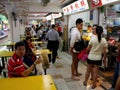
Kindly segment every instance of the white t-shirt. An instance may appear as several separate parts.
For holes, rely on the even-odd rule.
[[[81,40],[81,36],[80,31],[76,28],[72,28],[71,33],[71,34],[70,47],[73,47],[76,41],[77,42],[79,40]],[[76,52],[74,48],[73,51],[73,52],[77,53],[77,50]]]
[[[34,35],[35,37],[36,33],[32,27],[30,31],[30,32],[33,37]]]
[[[91,39],[90,40],[89,45],[92,45],[92,47],[88,56],[88,59],[93,60],[101,60],[102,58],[102,54],[104,46],[105,47],[107,47],[107,42],[105,38],[101,38],[101,42],[99,44],[97,35],[93,35]]]

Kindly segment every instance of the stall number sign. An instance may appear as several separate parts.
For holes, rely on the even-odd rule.
[[[82,11],[89,9],[88,3],[87,0],[79,0],[75,2],[63,8],[62,8],[64,15],[68,15],[71,14]]]

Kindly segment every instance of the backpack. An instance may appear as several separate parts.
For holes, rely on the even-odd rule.
[[[75,29],[75,26],[74,26],[70,28],[69,32],[70,34],[69,33],[70,37],[70,41],[71,39],[71,32],[74,27]]]

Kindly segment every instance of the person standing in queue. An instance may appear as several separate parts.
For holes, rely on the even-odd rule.
[[[80,80],[78,76],[82,75],[82,74],[78,72],[78,63],[79,61],[77,57],[78,57],[79,52],[74,49],[74,46],[75,42],[76,42],[81,39],[82,35],[83,21],[83,20],[79,18],[79,19],[76,20],[76,27],[72,29],[74,30],[71,31],[71,35],[70,46],[70,51],[72,55],[72,59],[71,70],[71,74],[72,74],[71,78],[74,80]]]

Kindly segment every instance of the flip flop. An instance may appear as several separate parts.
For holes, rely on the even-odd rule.
[[[83,85],[86,86],[87,86],[87,84],[84,80]]]
[[[75,77],[71,77],[71,79],[79,81],[81,79],[79,77],[73,76]]]
[[[95,85],[91,87],[93,88],[91,89],[95,89],[97,86],[97,85]]]
[[[82,74],[81,73],[77,73],[77,74],[74,75],[76,76],[81,76]]]

